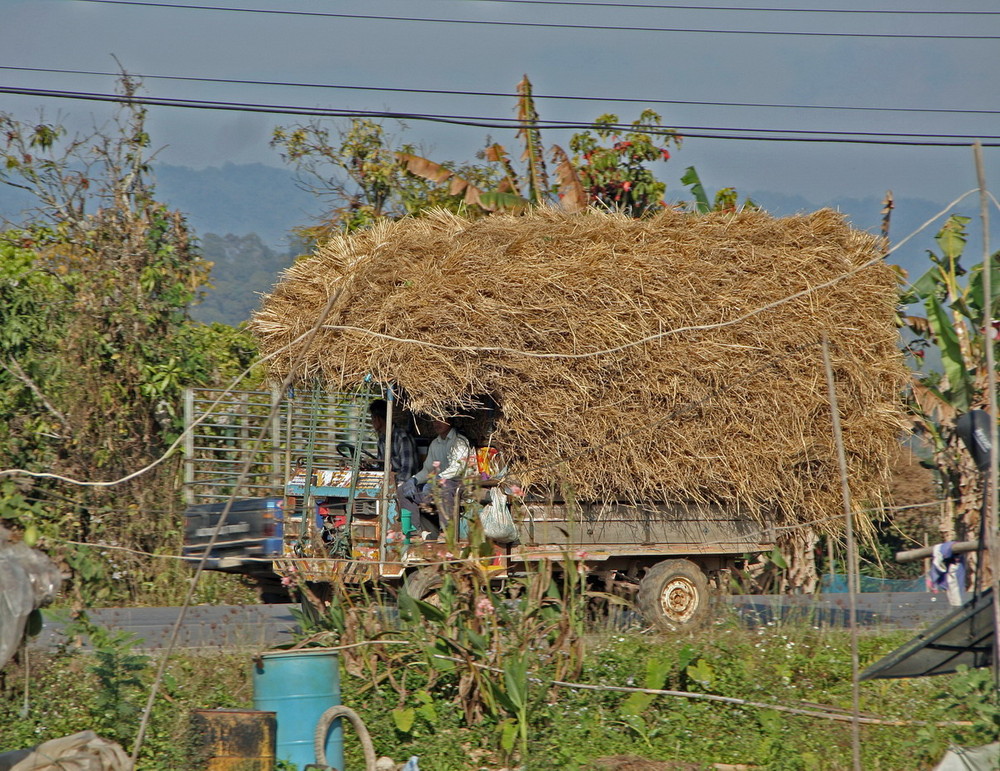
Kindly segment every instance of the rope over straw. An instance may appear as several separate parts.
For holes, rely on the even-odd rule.
[[[367,376],[402,387],[410,411],[440,416],[474,408],[484,394],[500,405],[491,440],[513,460],[513,471],[526,485],[551,486],[576,499],[720,503],[770,523],[795,524],[833,515],[843,506],[819,339],[825,330],[831,341],[853,499],[859,506],[880,504],[902,421],[900,394],[907,375],[895,339],[895,273],[880,261],[881,240],[851,228],[832,210],[779,219],[757,211],[695,215],[669,211],[644,220],[593,211],[572,215],[542,208],[522,216],[497,214],[473,222],[441,210],[335,238],[287,270],[251,323],[265,353],[274,353],[310,329],[333,292],[341,293],[297,376],[341,389],[359,386]],[[271,360],[273,377],[284,377],[298,354],[294,345]]]

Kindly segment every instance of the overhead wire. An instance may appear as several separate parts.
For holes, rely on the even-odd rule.
[[[689,106],[729,107],[765,109],[919,113],[974,115],[1000,115],[1000,109],[934,108],[845,105],[818,105],[785,103],[708,101],[611,96],[594,96],[534,93],[532,98],[539,100],[591,102],[608,102]],[[390,87],[291,81],[281,81],[154,74],[146,73],[129,73],[130,76],[142,80],[162,80],[237,85],[268,86],[299,88],[453,96],[517,98],[517,93],[448,89]],[[121,77],[121,72],[0,65],[0,70],[8,71],[112,77]]]
[[[146,0],[73,0],[77,2],[104,5],[138,6],[180,10],[195,10],[288,16],[334,18],[360,20],[528,28],[659,33],[727,35],[780,36],[835,38],[934,40],[951,40],[960,41],[1000,39],[998,35],[973,34],[959,35],[936,33],[887,33],[819,31],[706,29],[678,27],[644,27],[621,25],[492,20],[437,18],[292,10],[286,9],[259,9],[239,7],[150,2]]]
[[[507,129],[528,127],[541,130],[585,130],[594,128],[594,121],[542,121],[527,123],[516,118],[489,118],[380,110],[359,110],[251,103],[169,98],[146,96],[0,86],[0,93],[39,97],[180,108],[323,117],[395,119],[484,128]],[[680,131],[687,138],[720,139],[736,139],[750,141],[863,144],[935,147],[968,147],[970,140],[979,139],[984,147],[1000,147],[1000,136],[977,134],[914,134],[887,132],[780,129],[759,129],[653,125],[640,128],[646,133],[672,135]],[[608,128],[624,132],[636,130],[631,124],[607,124]]]
[[[588,2],[581,0],[453,0],[460,3],[489,3],[501,5],[604,7],[617,9],[630,8],[649,10],[718,11],[731,12],[794,13],[848,14],[853,15],[895,15],[920,16],[924,15],[947,16],[961,15],[982,16],[1000,15],[1000,11],[959,10],[885,9],[843,9],[788,7],[765,7],[705,5],[617,2]]]

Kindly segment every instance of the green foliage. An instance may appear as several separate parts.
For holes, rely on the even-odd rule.
[[[397,218],[436,206],[457,210],[464,208],[463,197],[427,179],[406,172],[405,163],[398,155],[412,155],[414,148],[407,144],[400,144],[387,134],[382,124],[366,119],[352,119],[346,128],[333,132],[321,121],[275,129],[270,144],[279,150],[283,160],[296,168],[302,182],[319,197],[330,201],[329,214],[317,225],[298,229],[298,234],[311,244],[321,241],[334,232],[348,232],[368,226],[382,217]],[[449,174],[455,172],[475,183],[485,184],[490,181],[490,173],[480,167],[447,165]]]
[[[141,676],[147,671],[150,660],[148,656],[138,654],[133,650],[138,641],[134,635],[121,631],[113,632],[97,627],[90,627],[89,637],[94,650],[94,662],[88,669],[96,677],[97,687],[93,697],[92,716],[96,730],[103,736],[128,745],[134,737],[138,719],[144,705],[144,688],[148,685]]]
[[[518,212],[530,206],[560,201],[566,211],[578,211],[590,204],[639,217],[662,208],[665,184],[657,180],[648,164],[669,159],[671,145],[679,148],[681,140],[675,131],[659,128],[662,117],[651,109],[643,110],[628,130],[617,129],[618,115],[600,115],[591,129],[574,135],[570,141],[573,159],[557,144],[544,148],[530,81],[525,76],[518,85],[516,137],[523,149],[517,165],[505,147],[489,138],[477,158],[485,163],[474,164],[439,163],[416,154],[411,144],[395,147],[380,124],[356,119],[335,135],[321,122],[278,128],[271,139],[287,163],[293,164],[318,195],[331,198],[331,215],[318,226],[299,231],[311,241],[320,241],[334,231],[349,231],[369,225],[380,217],[395,218],[419,213],[431,207],[443,207],[475,217],[494,211]],[[716,194],[715,209],[735,208],[737,194],[729,187]],[[555,181],[551,181],[544,162],[547,153],[556,164]]]
[[[87,136],[71,136],[60,126],[43,121],[26,123],[0,113],[0,182],[33,192],[39,207],[35,220],[0,235],[0,303],[6,312],[0,330],[0,467],[54,473],[85,481],[120,479],[158,460],[178,433],[182,388],[211,382],[245,368],[254,353],[246,333],[219,326],[204,327],[190,323],[186,310],[198,298],[209,273],[181,215],[156,202],[150,182],[144,109],[128,99],[139,85],[126,75],[119,82],[126,101],[114,123]],[[73,574],[70,590],[79,603],[136,597],[150,585],[158,569],[136,554],[75,545],[68,541],[101,544],[152,553],[175,546],[180,534],[174,500],[179,459],[173,457],[142,478],[108,488],[71,486],[51,479],[20,479],[17,493],[34,508],[25,508],[6,488],[0,495],[7,503],[3,520],[10,527],[34,526]]]
[[[670,159],[669,146],[680,147],[681,139],[675,132],[651,128],[662,123],[661,115],[647,108],[631,125],[633,130],[622,133],[615,125],[619,123],[617,114],[605,114],[595,120],[594,129],[574,135],[569,142],[574,155],[573,160],[579,171],[580,180],[591,202],[606,209],[626,211],[637,217],[662,208],[666,185],[656,179],[646,163]]]
[[[578,675],[570,679],[595,689],[548,688],[549,669],[535,661],[526,670],[528,686],[508,685],[500,672],[493,675],[499,689],[528,695],[529,755],[517,761],[527,769],[596,770],[595,759],[616,755],[639,755],[661,762],[707,766],[725,764],[799,770],[847,768],[851,763],[850,723],[798,715],[768,707],[702,701],[676,696],[614,692],[606,686],[704,692],[685,672],[701,660],[714,670],[711,693],[771,705],[815,710],[823,705],[850,711],[851,699],[849,632],[786,624],[749,629],[721,623],[680,639],[626,633],[594,634]],[[465,717],[456,669],[445,675],[415,664],[423,659],[410,649],[386,678],[387,662],[374,671],[344,649],[341,693],[344,703],[359,712],[372,735],[377,752],[400,761],[417,754],[423,767],[444,771],[511,768],[502,743],[518,748],[518,725],[508,712],[470,724]],[[999,726],[988,668],[930,678],[868,682],[861,684],[861,711],[903,724],[862,725],[862,761],[864,768],[898,771],[934,766],[950,743],[974,747],[994,739]],[[104,667],[95,653],[71,649],[45,656],[35,653],[30,670],[28,711],[24,713],[24,663],[11,664],[0,679],[0,725],[4,726],[4,748],[25,747],[94,726],[95,694],[117,688],[135,705],[139,692],[129,679],[149,680],[140,670],[110,666],[104,685],[94,670]],[[252,709],[250,653],[220,655],[204,651],[172,654],[138,766],[149,771],[194,771],[189,726],[191,709]],[[863,666],[901,645],[912,633],[872,632],[861,637],[860,654]],[[348,728],[345,732],[346,767],[363,767],[358,744]],[[127,640],[106,646],[113,661],[134,654]]]
[[[714,197],[714,201],[710,202],[701,180],[695,168],[691,166],[686,169],[684,174],[681,178],[681,183],[689,187],[695,199],[692,208],[699,213],[707,213],[711,211],[733,211],[737,208],[738,194],[733,187],[726,187],[717,191]],[[743,206],[749,208],[757,208],[756,204],[749,198],[744,201]]]

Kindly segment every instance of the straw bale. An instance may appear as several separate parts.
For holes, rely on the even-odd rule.
[[[899,394],[906,375],[896,343],[894,273],[879,260],[880,240],[850,227],[832,210],[780,219],[755,211],[693,215],[670,211],[644,221],[592,211],[574,215],[542,209],[523,216],[499,215],[472,221],[441,211],[335,238],[286,272],[251,323],[276,377],[318,378],[338,389],[360,384],[368,377],[402,387],[411,411],[437,416],[471,408],[486,394],[500,405],[492,440],[515,460],[515,471],[527,484],[554,486],[579,500],[717,501],[780,523],[799,523],[837,515],[841,508],[841,488],[819,338],[826,332],[830,340],[854,502],[877,502],[886,488],[888,463],[902,422]],[[317,324],[322,310],[335,295],[329,315],[307,351],[301,337]]]

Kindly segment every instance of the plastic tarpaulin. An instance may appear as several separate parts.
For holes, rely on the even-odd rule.
[[[21,542],[8,544],[0,540],[0,670],[5,665],[22,641],[28,619],[32,611],[50,603],[60,588],[62,577],[55,565],[44,553],[29,547]]]
[[[933,771],[994,771],[1000,767],[1000,743],[995,743],[976,748],[952,747]]]
[[[0,753],[0,771],[132,771],[133,767],[130,759],[118,744],[101,738],[92,731],[87,730],[70,736],[49,740],[31,749]]]
[[[991,588],[956,609],[918,636],[866,669],[860,676],[860,680],[912,677],[953,673],[960,664],[973,668],[992,665],[994,632]]]

